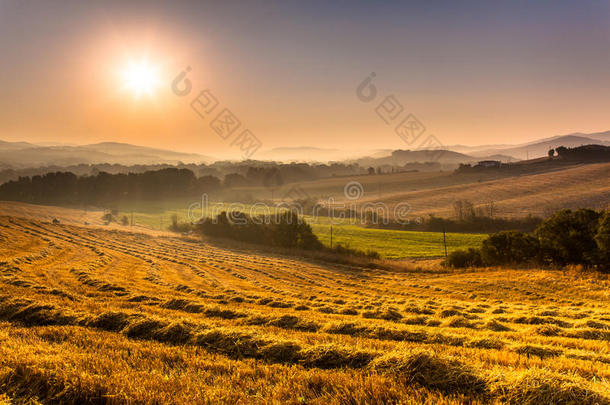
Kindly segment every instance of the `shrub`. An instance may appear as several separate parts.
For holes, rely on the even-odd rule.
[[[538,256],[540,249],[539,243],[537,239],[530,235],[515,231],[501,231],[490,236],[482,242],[481,253],[481,258],[483,263],[487,265],[495,265],[533,262]]]
[[[467,250],[457,250],[448,255],[446,261],[446,265],[450,267],[456,268],[477,267],[483,266],[482,265],[481,253],[479,249],[470,248]]]
[[[213,220],[205,220],[199,226],[199,231],[204,234],[215,237],[224,237],[251,243],[255,243],[274,246],[312,250],[324,248],[322,244],[315,235],[309,225],[299,218],[296,212],[290,211],[279,213],[273,216],[266,216],[252,217],[240,212],[233,212],[229,214],[223,211]]]
[[[600,218],[599,225],[597,232],[594,238],[599,252],[597,259],[597,261],[601,269],[606,271],[610,271],[610,211],[606,211]]]
[[[516,231],[502,231],[489,236],[482,244],[480,249],[457,250],[450,254],[445,263],[449,267],[459,268],[524,263],[528,264],[539,263],[555,264],[561,266],[573,264],[587,266],[596,266],[603,271],[610,271],[610,212],[598,212],[588,209],[581,209],[574,211],[567,209],[558,212],[540,225],[532,235]]]
[[[237,211],[228,213],[223,211],[215,219],[202,221],[198,226],[199,232],[208,236],[229,238],[245,242],[288,248],[324,251],[328,253],[334,253],[368,259],[381,259],[380,254],[373,250],[364,250],[353,249],[338,243],[334,248],[325,248],[313,232],[310,225],[298,216],[298,212],[289,210],[269,216],[262,216],[252,217]]]
[[[177,214],[173,214],[171,218],[171,223],[169,227],[169,230],[175,232],[179,232],[184,233],[188,232],[192,230],[192,225],[188,223],[181,223],[179,222]]]
[[[574,211],[567,209],[558,212],[553,216],[545,221],[536,229],[535,233],[540,242],[541,253],[546,261],[560,265],[575,264],[593,264],[598,253],[596,239],[595,239],[601,214],[593,210],[587,209],[581,209]]]
[[[332,252],[344,255],[360,257],[379,260],[381,258],[380,254],[376,251],[369,249],[365,251],[357,249],[351,248],[341,243],[337,243],[334,248],[328,248],[329,251]]]

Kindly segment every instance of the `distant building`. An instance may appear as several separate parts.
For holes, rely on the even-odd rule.
[[[486,160],[482,161],[479,161],[475,167],[492,168],[498,168],[501,166],[501,162],[496,160]]]

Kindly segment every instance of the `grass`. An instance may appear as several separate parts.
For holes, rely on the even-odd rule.
[[[610,361],[607,356],[610,339],[610,311],[607,305],[610,283],[606,278],[567,271],[492,269],[474,272],[419,271],[405,272],[315,263],[284,255],[251,250],[243,251],[181,238],[82,227],[0,216],[0,403],[224,403],[353,404],[418,403],[610,404]]]
[[[385,259],[424,258],[440,257],[444,256],[443,234],[436,232],[424,232],[391,230],[368,228],[350,223],[346,220],[338,220],[333,225],[333,245],[340,243],[351,248],[365,251],[370,249],[378,252]],[[133,216],[135,224],[151,229],[166,230],[171,223],[172,216],[177,215],[180,222],[188,222],[188,209],[167,209],[165,205],[160,207],[150,206],[144,211],[134,211]],[[446,233],[446,240],[448,253],[458,249],[463,249],[471,247],[479,247],[486,234]],[[310,223],[314,232],[323,244],[330,247],[330,220],[326,217],[314,218],[306,215],[305,220]],[[221,207],[228,207],[229,204],[210,204],[210,212],[220,212]],[[243,207],[249,210],[249,205]],[[131,217],[130,212],[127,217]]]
[[[444,256],[443,233],[431,232],[403,231],[366,228],[354,225],[347,225],[339,224],[333,226],[333,244],[341,243],[350,247],[363,250],[371,249],[377,251],[384,258],[391,259],[439,257]],[[470,247],[479,247],[481,243],[488,235],[480,234],[446,233],[446,240],[448,253],[458,249],[462,249]],[[325,245],[330,246],[330,225],[312,224],[312,230]]]

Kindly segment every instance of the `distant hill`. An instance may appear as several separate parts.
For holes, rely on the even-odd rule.
[[[575,147],[590,144],[610,145],[610,141],[606,141],[577,135],[565,135],[531,143],[506,148],[492,149],[486,149],[472,152],[472,156],[487,156],[495,154],[500,154],[513,156],[520,159],[529,159],[546,156],[549,150],[560,146],[571,147]]]
[[[395,150],[388,156],[376,158],[372,157],[359,158],[356,162],[362,166],[373,166],[388,165],[401,166],[412,163],[421,162],[419,163],[434,161],[444,165],[457,165],[460,163],[475,163],[481,160],[499,160],[504,162],[515,161],[516,159],[510,156],[498,154],[482,157],[478,157],[448,150]]]
[[[355,159],[374,154],[389,155],[392,150],[371,150],[359,151],[312,147],[304,146],[302,147],[279,147],[257,153],[256,158],[259,160],[272,160],[282,162],[289,162],[293,161],[304,162],[318,162],[339,161]]]
[[[575,136],[593,139],[596,140],[600,140],[606,142],[610,142],[610,131],[604,131],[606,132],[586,133],[580,133],[580,132],[557,136],[545,139],[538,140],[541,141],[548,141],[553,140],[564,137],[565,136]]]
[[[0,150],[17,150],[37,147],[37,145],[25,142],[9,142],[0,140]]]
[[[463,145],[458,145],[448,146],[447,149],[457,152],[462,153],[481,158],[486,158],[493,155],[506,155],[518,159],[532,159],[547,156],[549,149],[559,147],[557,146],[574,147],[591,144],[605,145],[606,146],[610,145],[610,131],[601,132],[585,134],[586,133],[575,133],[539,139],[535,141],[513,145],[500,144],[496,145],[467,146]]]
[[[482,150],[499,150],[499,149],[515,147],[517,145],[504,144],[500,144],[478,145],[473,146],[463,145],[458,144],[456,145],[449,145],[445,146],[446,149],[457,152],[467,154],[475,153]]]
[[[187,163],[194,163],[209,162],[214,159],[202,155],[178,152],[122,143],[108,142],[87,145],[73,146],[44,146],[23,142],[10,142],[0,141],[0,166],[18,168],[56,165],[67,165],[104,163],[130,165],[139,164],[175,164],[180,162]]]

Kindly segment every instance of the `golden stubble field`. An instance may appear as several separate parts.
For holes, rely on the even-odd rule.
[[[327,264],[248,250],[231,250],[194,240],[75,226],[2,216],[0,227],[0,403],[313,403],[413,403],[610,404],[610,282],[604,278],[559,271],[494,269],[474,272],[444,272],[440,269],[393,272]]]
[[[610,203],[610,163],[592,164],[568,166],[549,171],[519,175],[508,172],[496,171],[455,174],[451,172],[418,172],[376,175],[337,177],[284,185],[281,189],[274,191],[276,196],[290,194],[291,189],[300,188],[308,195],[327,202],[330,197],[338,204],[361,206],[365,204],[384,203],[389,207],[389,213],[392,214],[395,206],[400,203],[409,203],[411,208],[410,216],[425,216],[432,214],[437,216],[450,217],[454,215],[453,203],[457,200],[467,200],[476,206],[485,207],[492,201],[494,205],[494,215],[502,217],[522,217],[528,215],[544,216],[550,212],[565,208],[578,208],[587,207],[597,209],[607,208]],[[362,186],[363,192],[361,198],[354,200],[345,199],[344,186],[351,181],[358,181]],[[245,190],[255,195],[268,198],[270,191],[251,188]]]

